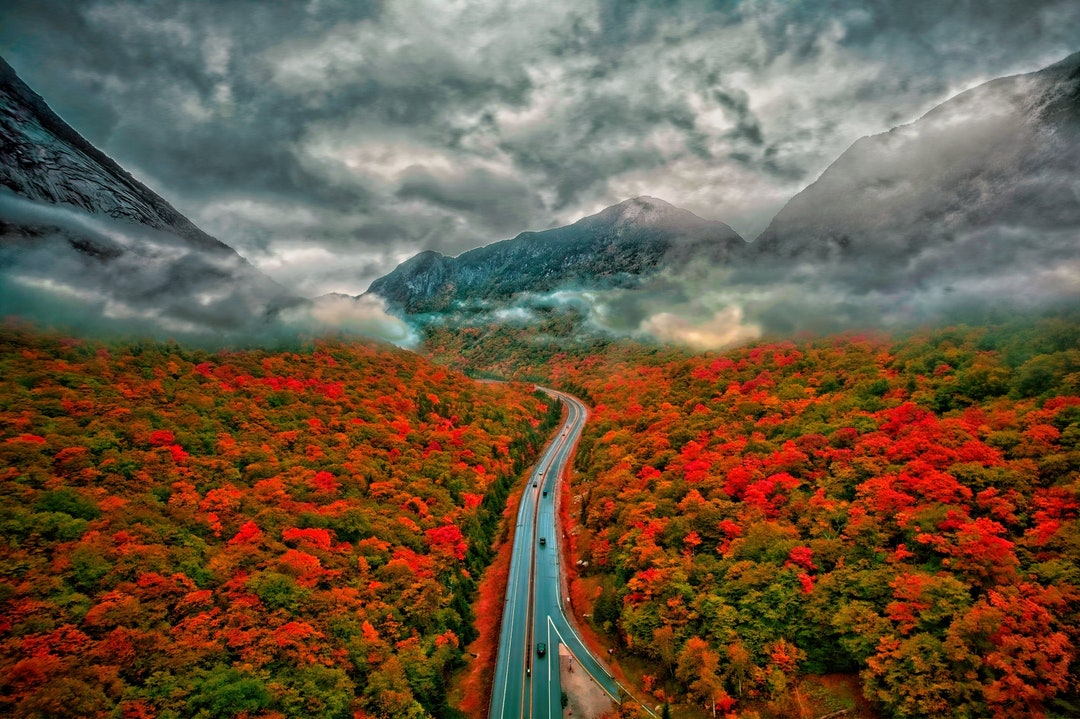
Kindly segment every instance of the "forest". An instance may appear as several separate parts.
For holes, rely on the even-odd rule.
[[[447,697],[452,674],[467,664],[466,647],[477,635],[476,588],[492,558],[508,496],[559,419],[561,409],[532,386],[536,379],[578,395],[592,407],[566,496],[572,555],[579,567],[572,590],[593,629],[642,667],[634,690],[651,705],[678,706],[679,716],[806,717],[799,689],[806,676],[853,676],[876,717],[1059,718],[1079,715],[1080,568],[1080,320],[1065,314],[990,325],[768,341],[713,354],[624,341],[553,340],[573,318],[552,315],[546,328],[484,327],[428,331],[426,357],[378,344],[332,338],[289,350],[206,351],[163,342],[91,342],[8,324],[0,330],[0,711],[12,717],[339,718],[462,716]],[[458,369],[515,381],[477,383]]]
[[[580,501],[571,509],[576,557],[596,589],[589,612],[595,628],[652,668],[641,681],[657,702],[687,702],[718,716],[803,716],[795,686],[802,675],[857,674],[864,697],[883,717],[1064,717],[1080,715],[1077,675],[1080,619],[1080,324],[1075,316],[1052,316],[981,327],[953,326],[892,336],[854,335],[769,342],[709,355],[622,343],[577,346],[537,341],[537,332],[515,329],[429,333],[429,348],[439,361],[472,365],[478,373],[537,378],[579,395],[592,406],[570,492]],[[551,318],[552,333],[564,318]]]
[[[225,718],[272,719],[448,716],[446,682],[475,634],[471,602],[477,581],[492,558],[491,549],[509,490],[559,419],[560,408],[528,385],[482,384],[395,347],[329,340],[291,351],[237,351],[210,353],[169,343],[82,341],[7,324],[0,332],[0,712],[13,717]]]

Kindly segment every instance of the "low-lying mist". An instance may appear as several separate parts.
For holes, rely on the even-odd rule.
[[[842,259],[791,262],[762,260],[739,268],[713,268],[690,277],[667,274],[651,279],[640,288],[601,290],[569,286],[551,293],[522,293],[505,303],[478,302],[458,305],[453,312],[437,317],[419,316],[416,321],[479,326],[493,323],[525,326],[544,321],[552,310],[568,310],[581,318],[574,331],[589,335],[679,344],[700,350],[714,350],[746,343],[764,336],[783,336],[804,333],[820,334],[865,329],[901,329],[923,324],[958,321],[977,322],[1009,313],[1080,306],[1080,258],[1069,252],[1071,238],[1062,232],[1037,245],[1015,242],[1009,231],[998,231],[993,237],[967,238],[981,248],[966,265],[936,257],[933,249],[913,253],[898,267],[879,267],[868,258],[859,263],[861,272]]]
[[[357,299],[332,295],[311,300],[295,296],[265,276],[230,249],[216,251],[192,247],[188,241],[170,233],[61,206],[36,203],[4,191],[0,193],[0,307],[0,316],[16,316],[43,326],[85,335],[167,338],[210,346],[290,343],[307,336],[330,334],[363,335],[407,347],[415,346],[417,337],[405,322],[386,313],[384,303],[374,296]]]

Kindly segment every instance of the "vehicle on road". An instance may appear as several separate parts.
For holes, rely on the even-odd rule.
[[[546,545],[546,538],[542,536],[542,537],[539,538],[539,544],[542,546]]]
[[[536,645],[536,649],[538,657],[544,657],[546,653],[546,644],[542,642]]]
[[[537,487],[537,483],[538,482],[534,481],[533,486],[534,488]]]
[[[545,489],[543,492],[543,496],[546,497],[548,493],[549,492]]]

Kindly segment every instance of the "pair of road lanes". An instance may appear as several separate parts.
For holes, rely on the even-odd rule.
[[[547,446],[528,481],[518,512],[490,712],[491,718],[534,717],[545,719],[562,716],[558,658],[561,643],[574,655],[576,671],[586,671],[612,698],[619,698],[619,687],[600,661],[591,654],[566,617],[560,564],[557,513],[558,482],[570,460],[587,417],[585,405],[571,395],[544,388],[538,388],[564,403],[568,409],[567,419]],[[542,642],[546,648],[544,656],[539,656],[537,646]]]

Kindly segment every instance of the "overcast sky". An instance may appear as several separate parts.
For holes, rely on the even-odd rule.
[[[1080,4],[1074,0],[877,0],[639,2],[631,0],[446,0],[266,2],[262,0],[163,0],[117,1],[6,0],[0,8],[0,54],[73,127],[202,227],[298,294],[357,293],[420,249],[451,254],[530,230],[566,224],[631,196],[652,195],[729,225],[752,240],[792,195],[810,183],[855,139],[913,120],[946,98],[993,77],[1036,70],[1079,50]]]

